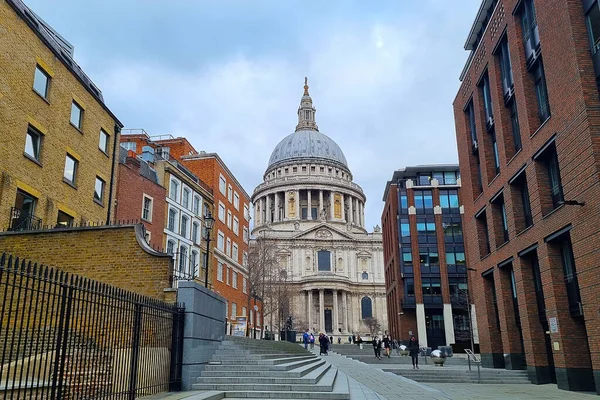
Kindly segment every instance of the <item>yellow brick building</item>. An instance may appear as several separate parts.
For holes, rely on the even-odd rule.
[[[104,103],[101,92],[73,60],[73,47],[19,0],[0,0],[0,230],[34,229],[42,225],[49,226],[111,221],[116,185],[115,173],[118,160],[115,153],[122,124]]]

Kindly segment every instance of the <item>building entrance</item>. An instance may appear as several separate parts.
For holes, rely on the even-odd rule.
[[[324,310],[325,322],[325,329],[327,333],[329,333],[333,332],[332,319],[332,310]]]

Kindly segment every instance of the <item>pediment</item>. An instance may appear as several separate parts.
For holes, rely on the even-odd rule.
[[[311,228],[303,232],[298,233],[294,238],[295,239],[325,240],[332,241],[340,240],[343,241],[352,240],[356,240],[353,236],[337,228],[332,226],[325,223],[322,223]]]
[[[370,252],[363,250],[359,251],[356,254],[358,258],[368,258],[372,257],[372,254]]]

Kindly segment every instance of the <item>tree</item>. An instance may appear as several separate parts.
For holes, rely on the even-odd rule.
[[[381,325],[376,318],[367,318],[363,320],[363,322],[368,329],[372,337],[373,336],[377,334],[377,333],[381,331]]]

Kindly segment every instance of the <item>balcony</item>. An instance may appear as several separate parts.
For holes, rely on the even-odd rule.
[[[41,229],[42,225],[42,219],[35,216],[15,207],[11,207],[9,226],[8,231],[24,231],[37,230]]]

